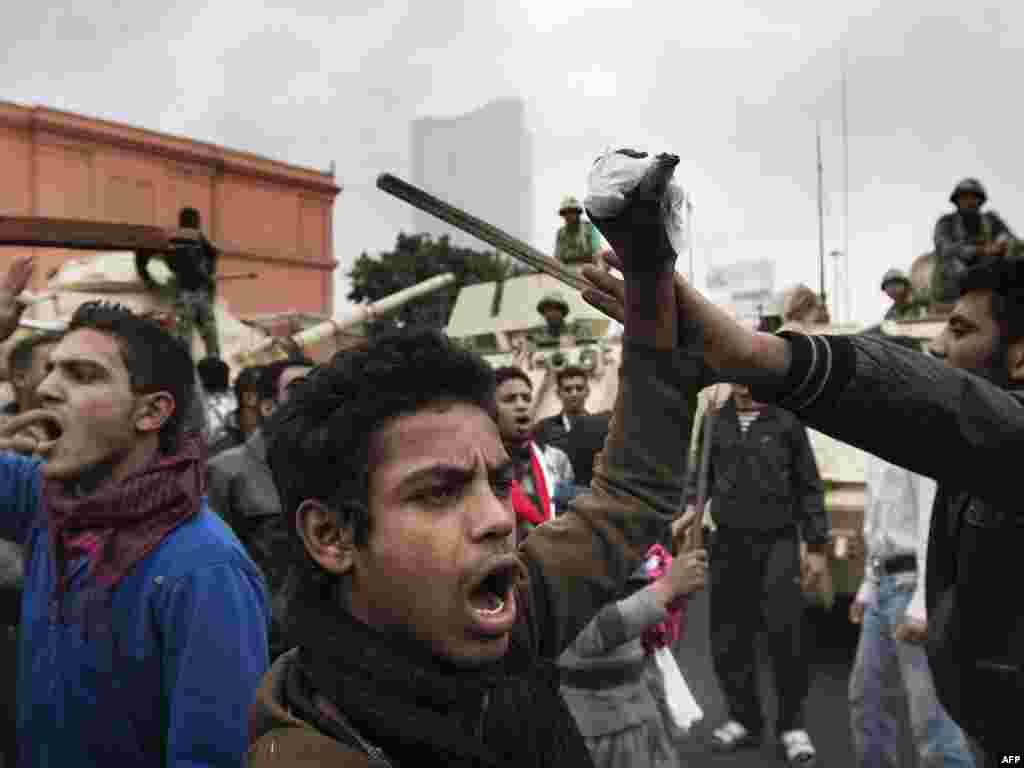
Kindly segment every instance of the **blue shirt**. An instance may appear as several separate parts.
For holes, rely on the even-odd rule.
[[[185,768],[241,766],[247,746],[247,714],[268,663],[269,602],[263,579],[233,533],[202,499],[198,514],[171,532],[154,551],[138,562],[114,589],[108,629],[86,628],[76,619],[54,622],[55,565],[49,551],[47,526],[41,515],[39,462],[5,452],[0,455],[0,537],[22,544],[27,557],[19,645],[17,707],[19,765],[27,768],[105,766]],[[69,563],[70,586],[63,599],[63,616],[77,616],[87,561]]]

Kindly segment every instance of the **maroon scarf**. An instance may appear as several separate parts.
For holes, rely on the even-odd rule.
[[[86,591],[111,593],[137,562],[156,549],[169,533],[198,512],[200,500],[205,491],[205,444],[199,435],[188,434],[183,437],[178,451],[171,455],[158,454],[154,460],[119,483],[109,485],[90,495],[79,497],[68,492],[63,481],[45,479],[42,488],[42,511],[48,524],[50,551],[56,565],[57,579],[54,596],[58,606],[68,586],[67,562],[69,553],[85,551],[89,560],[87,576],[90,582]]]

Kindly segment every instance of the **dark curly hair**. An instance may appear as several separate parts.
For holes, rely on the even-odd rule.
[[[533,384],[529,377],[522,368],[512,365],[497,367],[494,371],[496,386],[499,386],[507,381],[515,379],[519,379],[525,382],[532,390]]]
[[[82,303],[73,314],[66,333],[81,329],[91,329],[108,334],[116,339],[134,394],[147,394],[164,391],[172,395],[175,405],[174,411],[161,427],[159,433],[160,450],[167,455],[175,452],[189,415],[196,403],[196,375],[191,355],[186,345],[153,320],[136,314],[121,304],[97,301]]]
[[[476,405],[495,418],[493,371],[481,357],[455,344],[436,330],[405,329],[387,333],[357,348],[341,351],[296,386],[291,397],[270,418],[267,456],[280,499],[284,525],[294,544],[290,589],[309,581],[301,577],[316,576],[321,570],[306,553],[294,527],[294,513],[304,500],[315,499],[339,516],[339,524],[353,531],[355,546],[364,546],[372,525],[368,507],[371,439],[381,426],[394,417],[412,413],[431,403],[465,403]]]

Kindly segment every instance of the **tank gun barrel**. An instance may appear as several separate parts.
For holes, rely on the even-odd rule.
[[[376,302],[356,307],[349,315],[342,319],[320,323],[292,336],[291,340],[301,349],[313,346],[332,337],[343,333],[355,326],[387,314],[409,302],[455,283],[455,274],[445,273],[391,294]],[[261,357],[272,359],[284,356],[279,339],[269,337],[250,349],[237,354],[234,361],[241,366],[258,364]]]
[[[488,243],[498,249],[578,290],[582,291],[592,287],[586,280],[553,258],[493,225],[466,212],[389,173],[378,175],[377,184],[378,188]]]

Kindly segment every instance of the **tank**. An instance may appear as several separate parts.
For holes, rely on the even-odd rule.
[[[556,393],[556,372],[569,365],[578,366],[587,372],[591,390],[585,407],[593,414],[612,409],[617,392],[622,343],[618,325],[584,301],[578,292],[567,288],[557,279],[542,272],[507,279],[499,283],[484,283],[463,287],[456,298],[446,330],[447,335],[479,353],[494,366],[517,365],[525,371],[534,385],[533,417],[539,419],[557,414],[562,409]],[[569,308],[561,328],[552,329],[538,309],[538,304],[555,296]]]
[[[446,333],[480,354],[494,366],[517,365],[527,373],[533,385],[535,420],[556,414],[562,409],[556,393],[555,373],[566,365],[577,365],[587,371],[590,388],[587,409],[591,412],[610,411],[615,401],[622,350],[621,327],[583,301],[580,295],[549,274],[537,273],[508,279],[502,283],[486,283],[464,287],[456,299]],[[833,534],[829,554],[835,594],[825,598],[829,607],[836,596],[853,597],[864,576],[863,535],[866,453],[814,430],[807,431],[825,487],[825,504]],[[938,336],[945,322],[941,314],[921,320],[883,323],[880,330],[889,335],[915,337],[924,343]],[[557,294],[569,309],[557,339],[536,306],[552,294]],[[836,335],[862,333],[867,326],[855,323],[800,326],[790,323],[785,326],[806,332]],[[698,399],[697,425],[712,398],[720,406],[731,396],[728,383],[705,389]],[[691,438],[691,466],[696,466],[696,428]],[[773,302],[781,307],[781,294]],[[706,520],[711,523],[710,502]]]
[[[444,274],[398,292],[375,303],[356,307],[344,318],[336,320],[307,315],[287,314],[270,315],[244,320],[234,315],[224,297],[218,297],[215,307],[222,356],[234,375],[245,366],[270,362],[297,350],[319,363],[362,336],[362,324],[374,317],[393,311],[407,302],[448,285],[455,279],[453,274]],[[141,314],[150,314],[160,319],[170,318],[173,309],[171,297],[147,289],[136,274],[133,252],[94,252],[68,259],[48,281],[46,290],[36,295],[23,295],[29,302],[17,333],[3,345],[8,349],[21,336],[34,330],[62,329],[78,307],[87,301],[101,300],[118,302]],[[159,283],[170,279],[170,271],[158,258],[150,264],[150,272]],[[275,335],[270,331],[290,321],[299,327],[299,333]],[[195,360],[206,355],[198,334],[193,335],[192,350]],[[1,354],[2,358],[6,367],[7,354]]]

